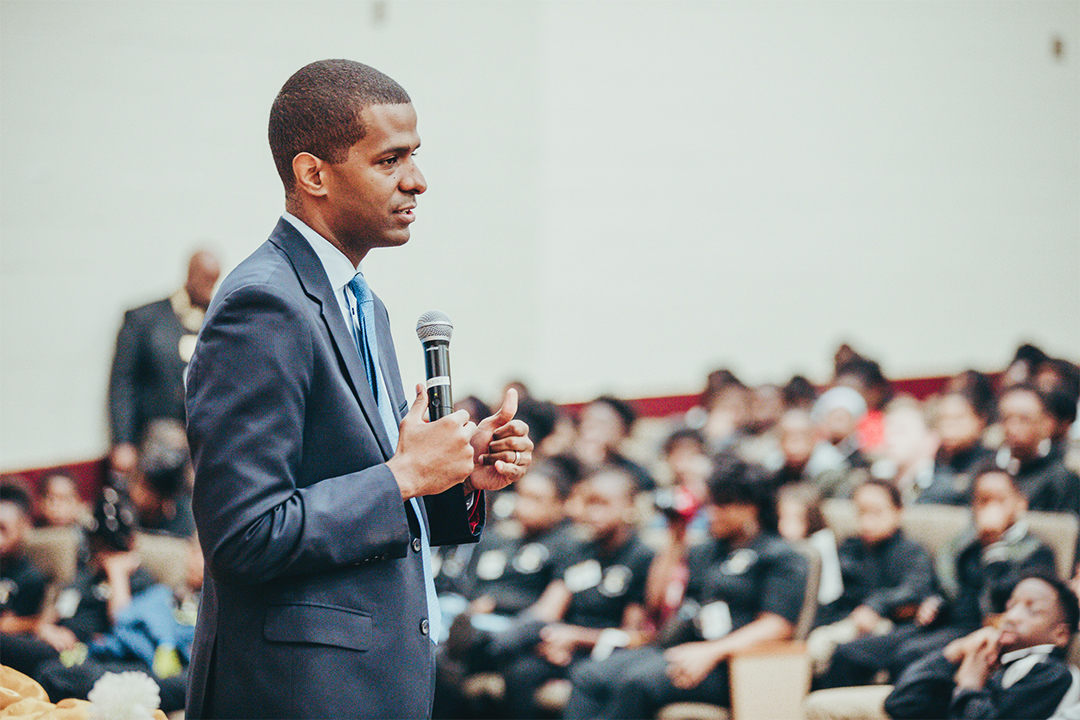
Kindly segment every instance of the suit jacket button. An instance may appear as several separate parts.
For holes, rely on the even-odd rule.
[[[422,635],[428,635],[430,628],[428,619],[426,617],[420,621],[420,631]]]
[[[417,553],[421,552],[422,546],[421,540],[418,538],[413,538],[412,543],[412,547],[413,551]]]

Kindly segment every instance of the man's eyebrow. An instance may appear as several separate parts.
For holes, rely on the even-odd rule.
[[[389,154],[398,155],[405,154],[413,152],[420,147],[419,141],[415,146],[411,145],[404,145],[386,148],[379,155],[391,155]]]

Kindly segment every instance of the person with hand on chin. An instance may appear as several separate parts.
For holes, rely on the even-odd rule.
[[[891,718],[1048,718],[1080,702],[1080,673],[1068,664],[1065,654],[1080,621],[1080,607],[1076,596],[1064,582],[1050,574],[1035,573],[1026,576],[1016,585],[997,624],[981,628],[910,666],[901,676],[885,702],[885,709]]]
[[[386,310],[360,270],[369,250],[406,244],[426,182],[416,163],[417,117],[408,94],[393,80],[371,67],[348,60],[324,60],[303,67],[286,82],[272,105],[269,142],[285,191],[285,211],[267,241],[227,277],[210,307],[189,370],[187,389],[188,431],[195,470],[193,508],[207,565],[193,653],[187,715],[192,718],[427,717],[431,708],[439,614],[430,567],[430,546],[477,541],[484,522],[483,491],[501,489],[524,474],[534,449],[524,422],[515,419],[517,395],[509,389],[496,413],[475,425],[464,410],[427,422],[427,395],[421,383],[410,406],[404,394]],[[436,511],[428,512],[429,497],[442,494]]]

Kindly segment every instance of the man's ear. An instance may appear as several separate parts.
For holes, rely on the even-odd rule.
[[[1068,648],[1072,639],[1070,635],[1069,629],[1066,623],[1062,622],[1056,625],[1051,632],[1052,642],[1057,646],[1063,648]]]
[[[300,152],[292,159],[292,166],[295,179],[295,189],[311,196],[322,196],[326,194],[327,190],[324,178],[324,171],[326,163],[322,160],[307,152]]]

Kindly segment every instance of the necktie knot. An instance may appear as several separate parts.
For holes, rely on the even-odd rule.
[[[370,289],[361,273],[357,273],[352,280],[349,281],[348,285],[355,297],[359,306],[363,306],[365,304],[373,301],[371,297]]]

